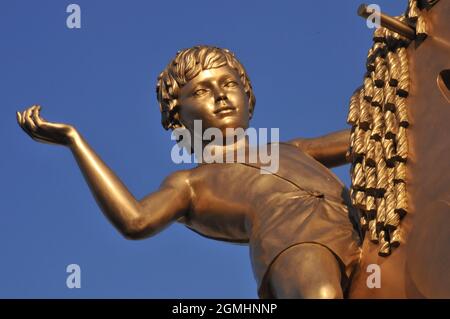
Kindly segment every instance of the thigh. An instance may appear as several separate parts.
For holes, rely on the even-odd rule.
[[[289,248],[279,255],[270,267],[268,275],[268,282],[272,295],[276,298],[310,298],[314,299],[319,298],[343,298],[341,283],[341,272],[338,260],[331,251],[322,245],[311,243],[302,243]]]

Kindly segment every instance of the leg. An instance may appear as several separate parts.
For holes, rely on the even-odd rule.
[[[338,261],[334,255],[326,248],[318,244],[308,243],[303,243],[292,247],[280,254],[271,266],[268,275],[268,280],[271,291],[275,298],[327,299],[339,299],[343,298],[343,294],[341,286],[341,272]]]

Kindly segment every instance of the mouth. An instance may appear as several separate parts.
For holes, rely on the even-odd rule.
[[[231,106],[224,106],[215,110],[214,113],[216,115],[227,115],[235,112],[236,110],[236,108]]]

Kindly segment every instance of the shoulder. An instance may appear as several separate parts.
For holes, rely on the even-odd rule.
[[[301,154],[307,153],[307,147],[306,143],[302,140],[297,139],[297,140],[282,141],[274,143],[268,143],[269,146],[273,145],[277,145],[280,151],[299,153],[297,152],[303,153]]]
[[[309,143],[308,139],[301,138],[297,138],[285,142],[281,142],[282,144],[291,146],[296,148],[302,151],[306,151],[309,145]]]
[[[168,188],[185,189],[189,189],[190,187],[190,178],[191,174],[190,170],[181,170],[170,174],[170,175],[166,177],[162,183],[160,188]]]

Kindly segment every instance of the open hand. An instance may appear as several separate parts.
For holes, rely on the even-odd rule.
[[[37,105],[34,105],[22,112],[17,112],[17,121],[21,128],[32,138],[37,141],[46,143],[62,145],[68,145],[72,142],[76,132],[75,128],[70,125],[59,123],[54,123],[44,120],[40,115],[41,106]]]

